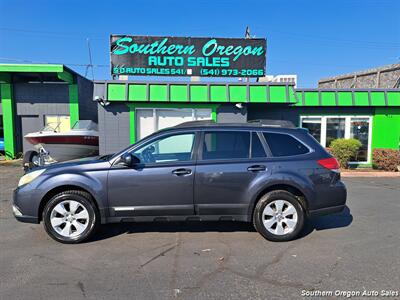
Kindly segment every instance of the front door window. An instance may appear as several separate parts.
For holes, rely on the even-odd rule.
[[[195,133],[191,133],[189,134],[183,134],[173,135],[165,137],[160,138],[143,146],[138,149],[134,150],[133,154],[139,158],[142,163],[149,164],[154,163],[177,162],[191,161],[192,155]]]

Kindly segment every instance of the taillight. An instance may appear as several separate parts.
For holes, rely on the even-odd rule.
[[[319,165],[320,165],[325,168],[335,171],[339,171],[340,167],[340,166],[336,158],[332,157],[329,158],[321,159],[317,161]]]

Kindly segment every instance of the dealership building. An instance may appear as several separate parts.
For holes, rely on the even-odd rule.
[[[370,166],[372,162],[372,150],[378,148],[399,149],[400,141],[400,89],[395,87],[380,87],[361,85],[354,87],[341,87],[342,78],[327,79],[320,82],[320,87],[312,89],[297,87],[291,82],[235,81],[231,78],[224,81],[154,81],[108,80],[90,81],[63,65],[43,64],[18,65],[0,64],[0,140],[4,140],[4,151],[7,157],[13,158],[20,152],[28,150],[29,146],[22,140],[25,134],[39,129],[48,123],[57,120],[71,126],[77,119],[98,121],[99,129],[99,154],[113,153],[160,129],[176,125],[183,122],[201,120],[213,120],[217,122],[245,122],[258,119],[289,120],[296,126],[306,128],[325,147],[329,147],[332,140],[339,138],[355,138],[361,141],[362,147],[352,163],[356,166]],[[364,74],[345,76],[360,83],[363,76],[372,74],[382,84],[388,78],[392,79],[385,70],[373,70]],[[190,76],[200,76],[204,73],[195,73],[197,68],[190,70]],[[126,66],[130,61],[118,57],[117,61]],[[111,67],[118,72],[131,68]],[[261,69],[245,70],[258,73],[265,71]],[[219,69],[213,67],[213,71],[217,77]],[[249,55],[260,53],[249,50]],[[181,69],[175,69],[176,74],[181,74]],[[196,62],[208,63],[197,58]],[[220,44],[230,42],[221,39]],[[390,70],[399,71],[393,65]],[[152,67],[151,72],[160,72]],[[260,61],[259,65],[265,64],[265,55],[264,61]],[[159,49],[154,46],[154,53]]]
[[[0,64],[0,149],[6,156],[12,158],[33,148],[22,137],[28,133],[38,131],[50,123],[59,123],[59,130],[68,130],[77,120],[81,119],[97,121],[97,112],[96,107],[93,103],[93,83],[65,66],[60,64]]]
[[[268,83],[240,83],[168,82],[104,81],[95,81],[94,86],[94,97],[97,101],[100,135],[100,153],[111,153],[119,150],[157,130],[188,121],[212,119],[217,122],[246,122],[250,120],[263,119],[290,120],[297,126],[307,128],[314,137],[325,147],[329,147],[331,141],[338,138],[355,138],[361,141],[362,147],[354,163],[358,165],[371,165],[372,148],[399,149],[400,137],[400,89],[307,89],[295,88],[290,84]]]

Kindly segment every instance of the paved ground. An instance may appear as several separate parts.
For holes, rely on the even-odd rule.
[[[400,290],[400,178],[345,178],[349,192],[348,209],[343,213],[312,220],[300,239],[287,243],[274,243],[264,240],[250,225],[230,223],[216,224],[147,224],[111,225],[101,230],[96,241],[78,245],[63,245],[55,242],[46,235],[41,225],[20,224],[12,217],[10,209],[10,195],[21,173],[18,168],[0,165],[0,299],[187,299],[287,299],[300,298],[303,290],[331,291]]]

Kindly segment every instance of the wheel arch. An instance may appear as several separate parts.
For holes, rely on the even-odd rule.
[[[249,220],[251,221],[253,220],[253,216],[254,210],[258,202],[261,198],[261,197],[269,192],[279,190],[283,190],[289,192],[295,196],[298,200],[300,204],[303,208],[306,213],[307,213],[309,205],[308,199],[305,192],[299,187],[292,184],[283,182],[284,183],[273,183],[263,187],[260,191],[256,194],[251,203],[250,208],[248,215],[249,215]]]
[[[103,217],[97,201],[96,200],[96,199],[90,191],[80,186],[76,185],[62,185],[52,188],[51,190],[47,191],[45,195],[43,196],[38,209],[38,221],[41,222],[42,220],[42,216],[45,205],[56,195],[63,192],[70,190],[74,190],[84,192],[90,195],[91,199],[91,200],[100,214],[102,219],[103,219]]]

